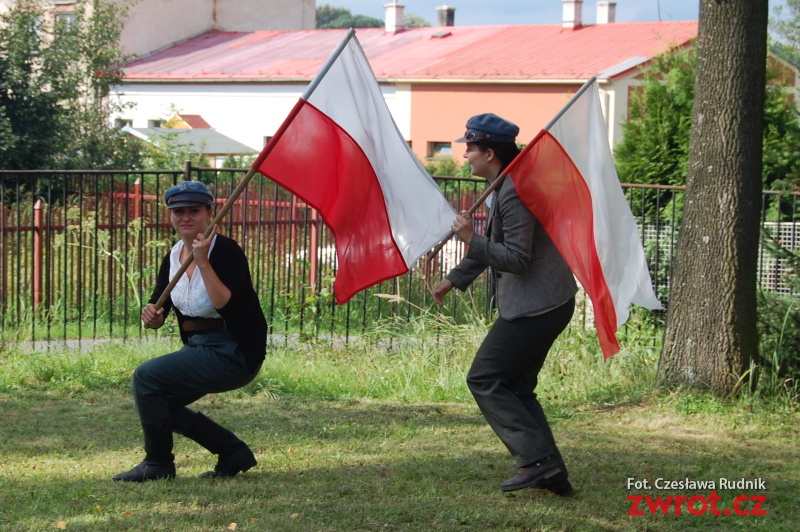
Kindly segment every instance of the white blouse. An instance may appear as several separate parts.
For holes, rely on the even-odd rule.
[[[191,317],[214,318],[221,318],[220,314],[214,308],[208,295],[200,269],[196,267],[190,279],[185,271],[176,284],[170,295],[174,306],[185,316]],[[170,254],[170,279],[174,278],[182,264],[180,258],[184,243],[180,239],[173,247]],[[213,249],[216,239],[216,234],[209,249],[209,255]]]

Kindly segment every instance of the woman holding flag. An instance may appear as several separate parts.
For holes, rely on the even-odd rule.
[[[150,302],[144,307],[141,317],[145,327],[154,329],[162,326],[169,311],[174,308],[184,346],[177,351],[144,362],[135,369],[132,385],[135,407],[143,428],[146,457],[138,466],[115,476],[113,480],[138,482],[175,477],[172,432],[185,435],[219,457],[215,468],[200,477],[232,477],[255,466],[256,460],[250,448],[234,434],[202,414],[186,407],[208,393],[219,393],[240,388],[252,381],[258,373],[265,357],[267,325],[254,288],[245,254],[236,242],[212,230],[214,196],[202,182],[187,181],[167,189],[165,199],[173,226],[180,239],[163,260]],[[162,307],[156,305],[175,275],[179,278]],[[178,273],[188,263],[184,273]]]
[[[571,496],[573,492],[567,470],[535,391],[539,373],[554,341],[570,322],[574,310],[577,287],[572,273],[541,224],[520,199],[511,178],[505,179],[503,172],[520,151],[515,142],[519,127],[492,113],[472,116],[467,122],[465,135],[454,142],[466,142],[465,157],[470,164],[472,173],[493,182],[498,179],[503,181],[492,195],[485,235],[475,234],[468,211],[463,211],[452,224],[453,233],[468,246],[467,255],[434,287],[433,296],[438,305],[454,287],[464,291],[488,266],[492,273],[498,317],[477,352],[467,377],[467,384],[488,423],[510,452],[517,465],[516,475],[501,484],[501,491],[512,491],[530,487],[547,490],[561,496]]]

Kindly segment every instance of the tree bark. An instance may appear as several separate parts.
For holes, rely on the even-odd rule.
[[[761,201],[762,141],[767,43],[768,0],[701,0],[697,52],[697,72],[684,209],[673,272],[664,343],[658,370],[658,383],[669,386],[678,385],[711,390],[720,396],[731,393],[749,361],[757,352],[757,266]]]

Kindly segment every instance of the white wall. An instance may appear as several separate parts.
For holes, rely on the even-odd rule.
[[[398,84],[394,86],[381,86],[382,93],[397,126],[403,137],[407,142],[411,140],[411,111],[412,99],[411,86],[408,84]]]
[[[306,84],[135,84],[116,88],[122,92],[121,101],[134,104],[134,108],[111,117],[112,124],[117,119],[130,119],[132,127],[147,127],[149,121],[169,118],[171,107],[181,113],[200,115],[217,131],[257,150],[263,147],[265,137],[273,136],[307,87]],[[406,140],[410,140],[410,115],[411,95],[409,86],[399,86],[383,85],[381,89],[400,132]]]
[[[210,8],[211,0],[138,0],[129,8],[128,17],[120,37],[120,46],[126,54],[143,55],[213,28],[212,12]],[[113,0],[117,3],[125,4],[127,0]]]
[[[288,30],[314,29],[315,24],[316,0],[135,0],[129,10],[129,16],[120,39],[121,48],[127,53],[142,55],[213,29],[225,31]],[[117,3],[128,4],[130,0],[111,0]]]
[[[288,30],[306,30],[315,28],[316,14],[316,0],[216,0],[217,23],[219,28],[228,31]]]
[[[626,121],[627,98],[627,84],[617,81],[613,85],[601,86],[599,91],[603,107],[604,116],[607,123],[609,142],[612,148],[622,139],[622,122]]]
[[[128,17],[120,38],[120,46],[125,53],[141,56],[213,29],[225,31],[292,30],[304,30],[315,29],[316,0],[108,0],[117,4],[128,6]],[[0,13],[7,11],[15,0],[0,0]],[[53,5],[60,2],[54,0],[47,3]]]

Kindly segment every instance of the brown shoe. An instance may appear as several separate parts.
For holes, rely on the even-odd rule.
[[[513,491],[530,487],[542,481],[549,479],[553,477],[562,471],[561,467],[552,455],[544,459],[529,466],[525,467],[519,468],[515,476],[505,481],[501,485],[501,490],[505,492]]]

